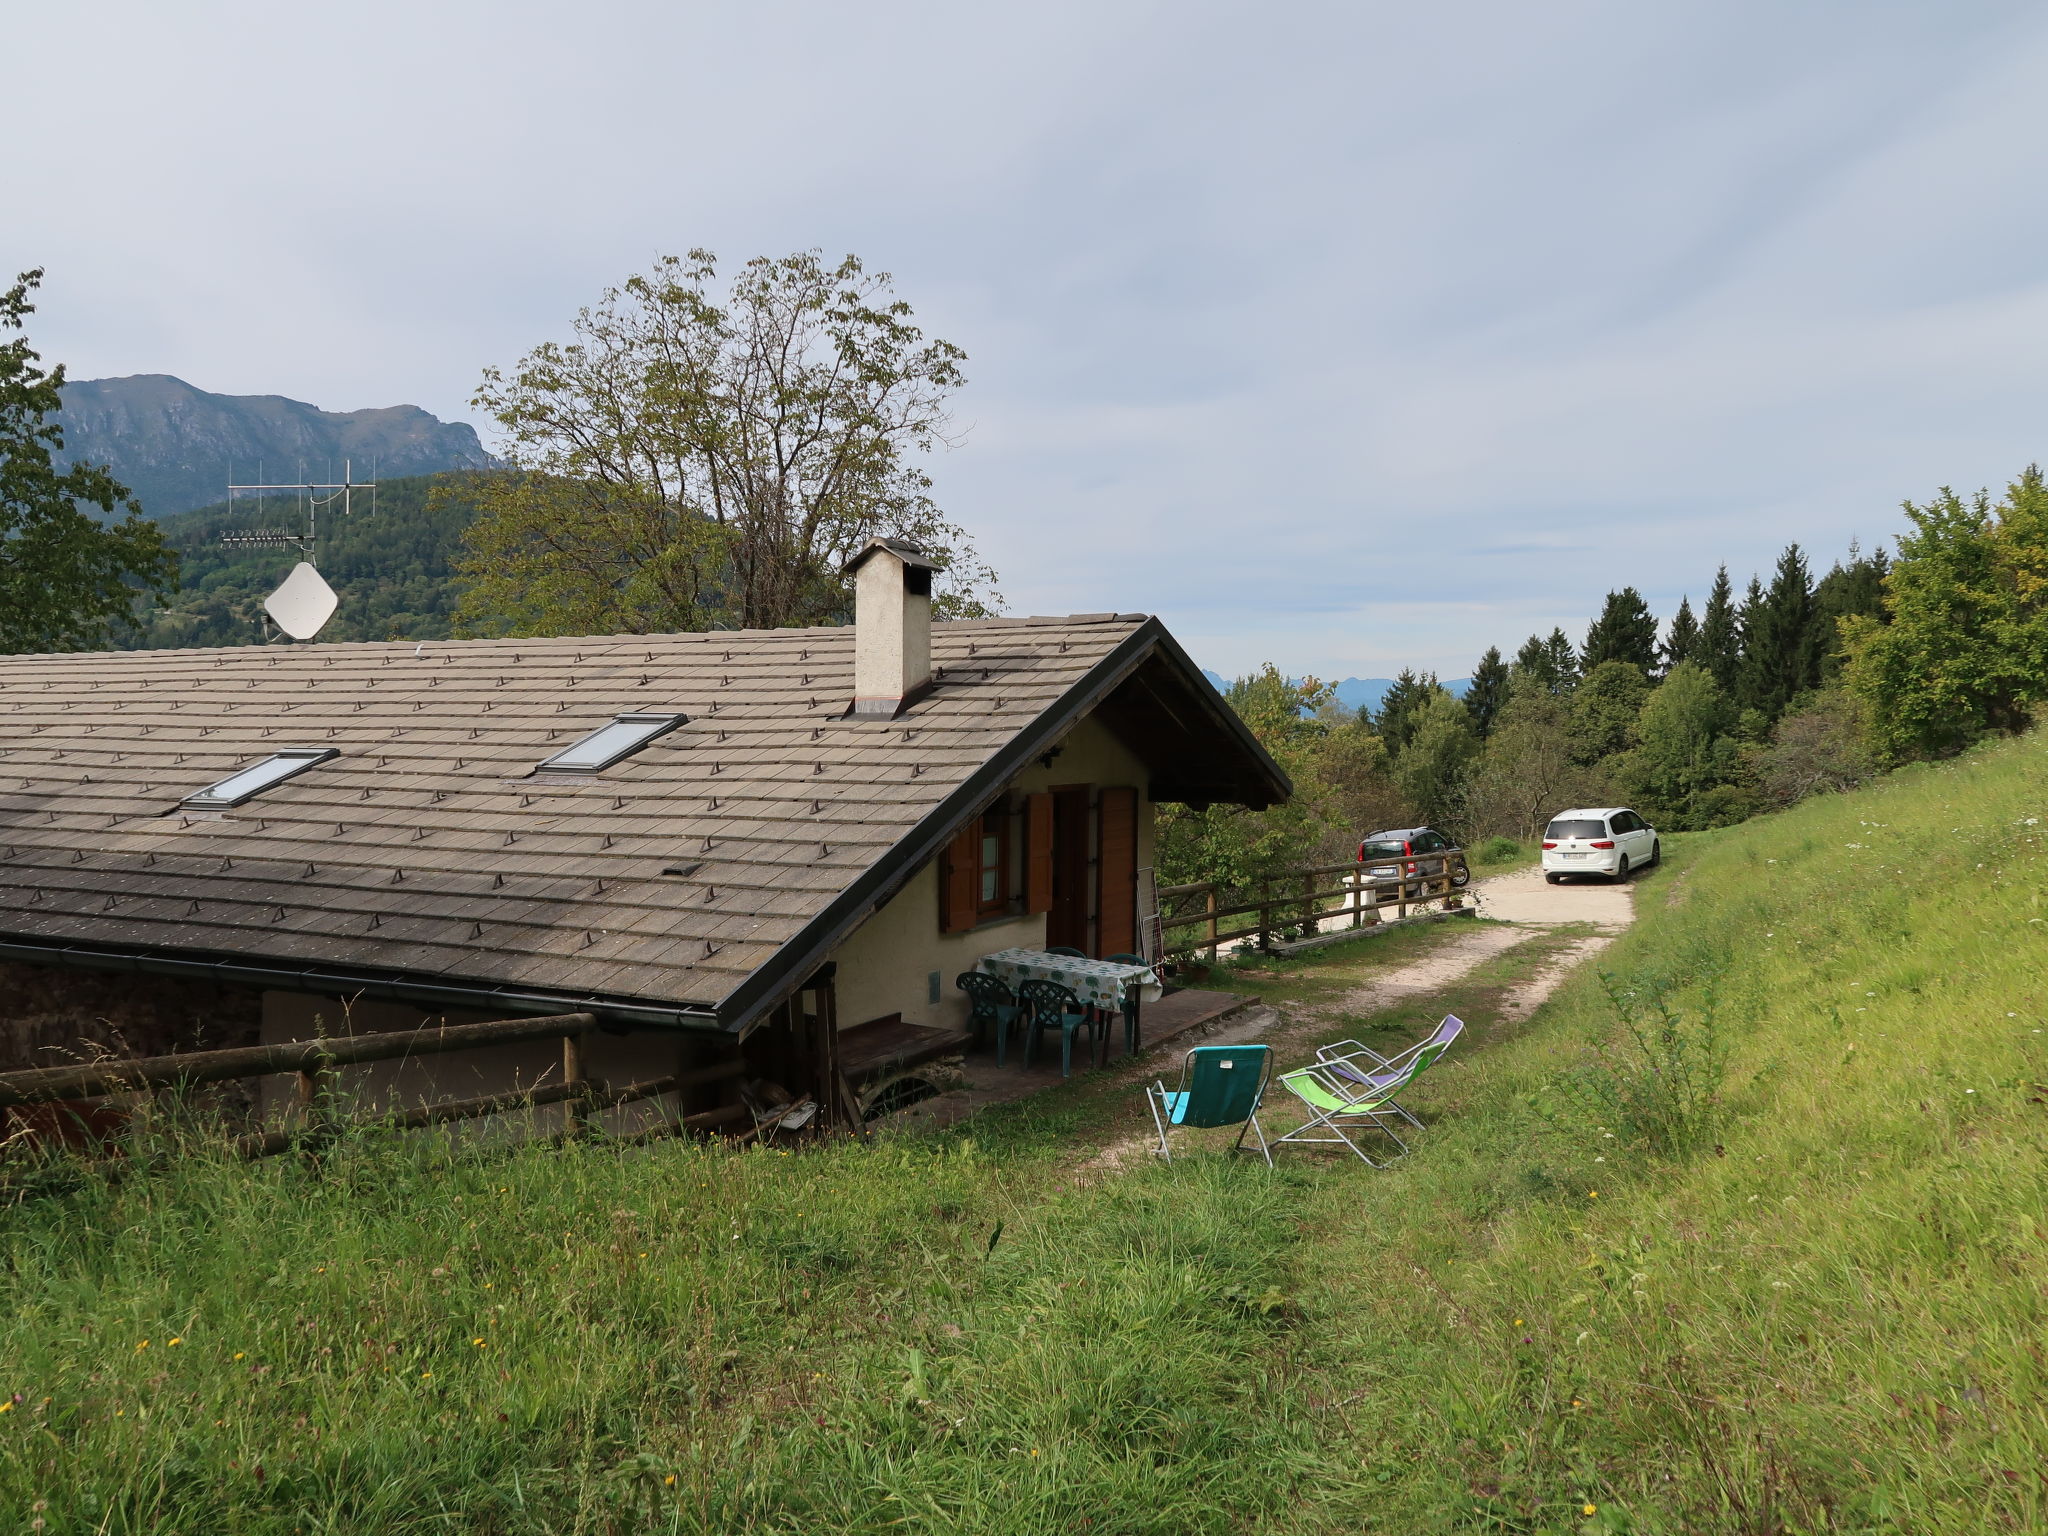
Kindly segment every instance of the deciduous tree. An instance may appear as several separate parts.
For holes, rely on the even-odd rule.
[[[936,607],[953,616],[983,613],[992,578],[961,531],[939,513],[918,456],[945,442],[947,399],[962,381],[960,348],[923,335],[885,274],[869,273],[854,256],[828,266],[815,251],[749,261],[717,299],[715,258],[703,250],[661,261],[577,316],[573,343],[540,345],[508,373],[487,370],[475,400],[502,427],[512,474],[476,476],[459,491],[480,504],[470,537],[463,619],[470,631],[524,634],[780,627],[833,621],[851,606],[840,566],[877,534],[919,543],[944,565]]]
[[[177,562],[154,523],[142,517],[138,502],[102,467],[81,463],[59,472],[52,457],[64,444],[57,421],[65,375],[61,364],[45,373],[24,334],[0,344],[0,651],[17,652],[96,648],[105,644],[114,626],[130,615],[140,594],[164,596],[176,588]],[[35,268],[0,293],[0,332],[22,330],[43,271]],[[82,509],[88,506],[122,518],[104,524]]]

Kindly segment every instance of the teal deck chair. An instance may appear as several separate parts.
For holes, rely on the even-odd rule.
[[[1257,1115],[1271,1071],[1272,1049],[1265,1045],[1199,1046],[1186,1054],[1177,1088],[1169,1090],[1161,1080],[1145,1091],[1159,1137],[1159,1155],[1170,1161],[1169,1131],[1175,1127],[1213,1128],[1237,1124],[1241,1129],[1231,1151],[1241,1150],[1247,1128],[1257,1137],[1258,1148],[1270,1168],[1273,1160]]]

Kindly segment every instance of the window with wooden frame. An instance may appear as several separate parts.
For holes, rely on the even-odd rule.
[[[990,809],[981,819],[977,848],[976,916],[982,919],[1007,915],[1010,905],[1010,816],[1005,809],[998,807]]]

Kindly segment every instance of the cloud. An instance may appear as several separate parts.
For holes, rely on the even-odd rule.
[[[1900,497],[2003,479],[2041,452],[2048,234],[2033,84],[2048,61],[2048,23],[2024,4],[1364,5],[1048,4],[1000,13],[942,6],[401,5],[373,0],[340,13],[244,6],[49,8],[19,26],[9,137],[61,121],[52,150],[0,168],[0,258],[52,267],[35,339],[79,375],[170,370],[211,389],[292,393],[335,409],[407,399],[458,416],[482,365],[510,361],[659,250],[851,249],[892,272],[928,326],[970,350],[964,444],[934,466],[947,507],[977,533],[1018,611],[1155,610],[1222,673],[1272,659],[1291,672],[1386,674],[1408,662],[1460,675],[1484,646],[1587,620],[1608,588],[1632,582],[1664,613],[1725,559],[1742,579],[1795,537],[1821,558],[1892,532]]]

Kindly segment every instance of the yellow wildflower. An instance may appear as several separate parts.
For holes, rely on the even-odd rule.
[[[1582,1513],[1589,1516],[1597,1512],[1597,1505],[1591,1503],[1587,1503],[1583,1506]]]

